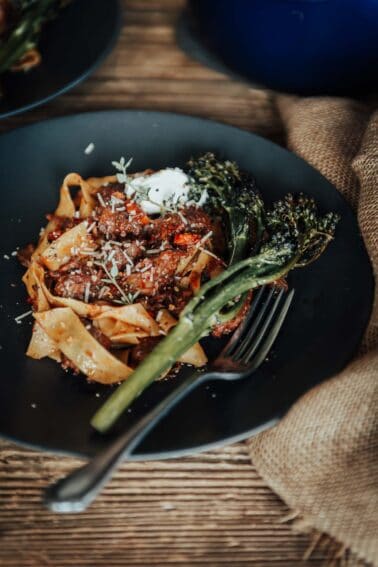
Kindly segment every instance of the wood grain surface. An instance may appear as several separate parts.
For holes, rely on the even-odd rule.
[[[41,489],[50,482],[73,469],[79,461],[20,448],[0,441],[0,565],[6,567],[48,566],[103,567],[142,565],[252,565],[257,567],[309,565],[319,567],[325,564],[328,551],[319,546],[308,560],[302,559],[310,543],[310,536],[295,534],[289,523],[282,521],[288,510],[282,501],[272,493],[251,464],[245,445],[241,443],[219,450],[182,459],[156,462],[133,462],[124,464],[98,500],[87,512],[80,515],[57,516],[47,512],[40,504]],[[116,48],[103,65],[92,77],[69,93],[39,109],[1,122],[0,132],[45,118],[81,111],[111,108],[142,108],[181,112],[215,119],[253,131],[283,144],[284,136],[272,93],[255,89],[205,68],[182,53],[175,43],[175,24],[184,4],[182,0],[124,0],[124,25]],[[348,559],[349,566],[357,564]]]

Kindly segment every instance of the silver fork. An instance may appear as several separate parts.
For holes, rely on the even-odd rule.
[[[258,292],[247,315],[242,323],[233,334],[221,353],[208,367],[207,371],[202,374],[195,373],[179,384],[173,392],[118,438],[86,464],[45,489],[43,504],[54,512],[70,513],[83,511],[96,497],[120,462],[130,455],[143,439],[168,412],[193,389],[206,381],[219,379],[224,380],[236,380],[247,377],[261,365],[269,352],[282,326],[293,298],[294,289],[286,295],[283,289],[277,293],[274,288],[261,287]]]

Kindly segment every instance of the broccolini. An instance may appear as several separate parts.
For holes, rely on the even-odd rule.
[[[261,285],[272,283],[288,274],[291,269],[305,266],[318,258],[334,236],[338,216],[332,212],[321,217],[313,199],[302,194],[296,197],[289,194],[266,211],[250,177],[239,171],[236,165],[230,162],[218,162],[211,153],[189,163],[189,173],[193,180],[193,187],[208,191],[211,206],[225,210],[229,221],[230,245],[230,266],[223,272],[203,285],[181,313],[178,323],[141,363],[132,374],[110,397],[95,415],[91,422],[94,428],[102,432],[108,430],[121,414],[146,387],[174,365],[178,358],[200,339],[208,335],[214,326],[235,316],[235,310],[229,307],[232,300],[238,305],[243,294]],[[253,247],[250,242],[250,230],[251,222],[255,229]]]

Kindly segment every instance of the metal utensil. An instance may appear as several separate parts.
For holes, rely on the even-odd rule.
[[[86,464],[48,487],[44,493],[43,502],[46,507],[55,512],[70,513],[83,511],[96,497],[120,462],[130,455],[143,439],[155,426],[179,401],[200,384],[210,380],[237,380],[248,376],[261,365],[269,352],[283,324],[293,298],[294,289],[286,295],[283,289],[277,293],[274,287],[262,287],[257,294],[245,319],[233,334],[225,347],[220,354],[208,367],[204,374],[193,374],[177,386],[172,393],[149,412],[134,425]]]

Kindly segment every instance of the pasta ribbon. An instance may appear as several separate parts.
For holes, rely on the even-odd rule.
[[[178,359],[179,362],[194,365],[192,366],[200,367],[206,364],[208,360],[204,351],[201,345],[197,342]],[[177,320],[170,314],[168,310],[163,309],[159,311],[157,318],[159,322],[159,326],[164,333],[168,333],[171,328],[177,324]]]
[[[159,326],[142,305],[138,303],[117,307],[111,307],[104,310],[98,315],[93,318],[95,324],[113,343],[128,344],[138,344],[140,338],[159,335]]]
[[[61,357],[59,349],[56,344],[36,321],[33,326],[32,337],[27,350],[26,354],[30,357],[36,359],[41,359],[47,357],[51,358],[59,362],[61,361]]]
[[[87,248],[93,250],[95,247],[91,238],[87,231],[87,222],[85,221],[64,232],[61,236],[51,243],[49,247],[44,250],[40,257],[40,261],[50,270],[58,270],[63,265],[69,261],[70,257],[79,254],[82,249]]]
[[[108,352],[89,332],[85,327],[78,316],[69,308],[55,308],[50,310],[33,314],[36,320],[51,340],[64,355],[75,364],[77,368],[91,379],[103,384],[111,384],[124,380],[132,373],[132,369]]]

